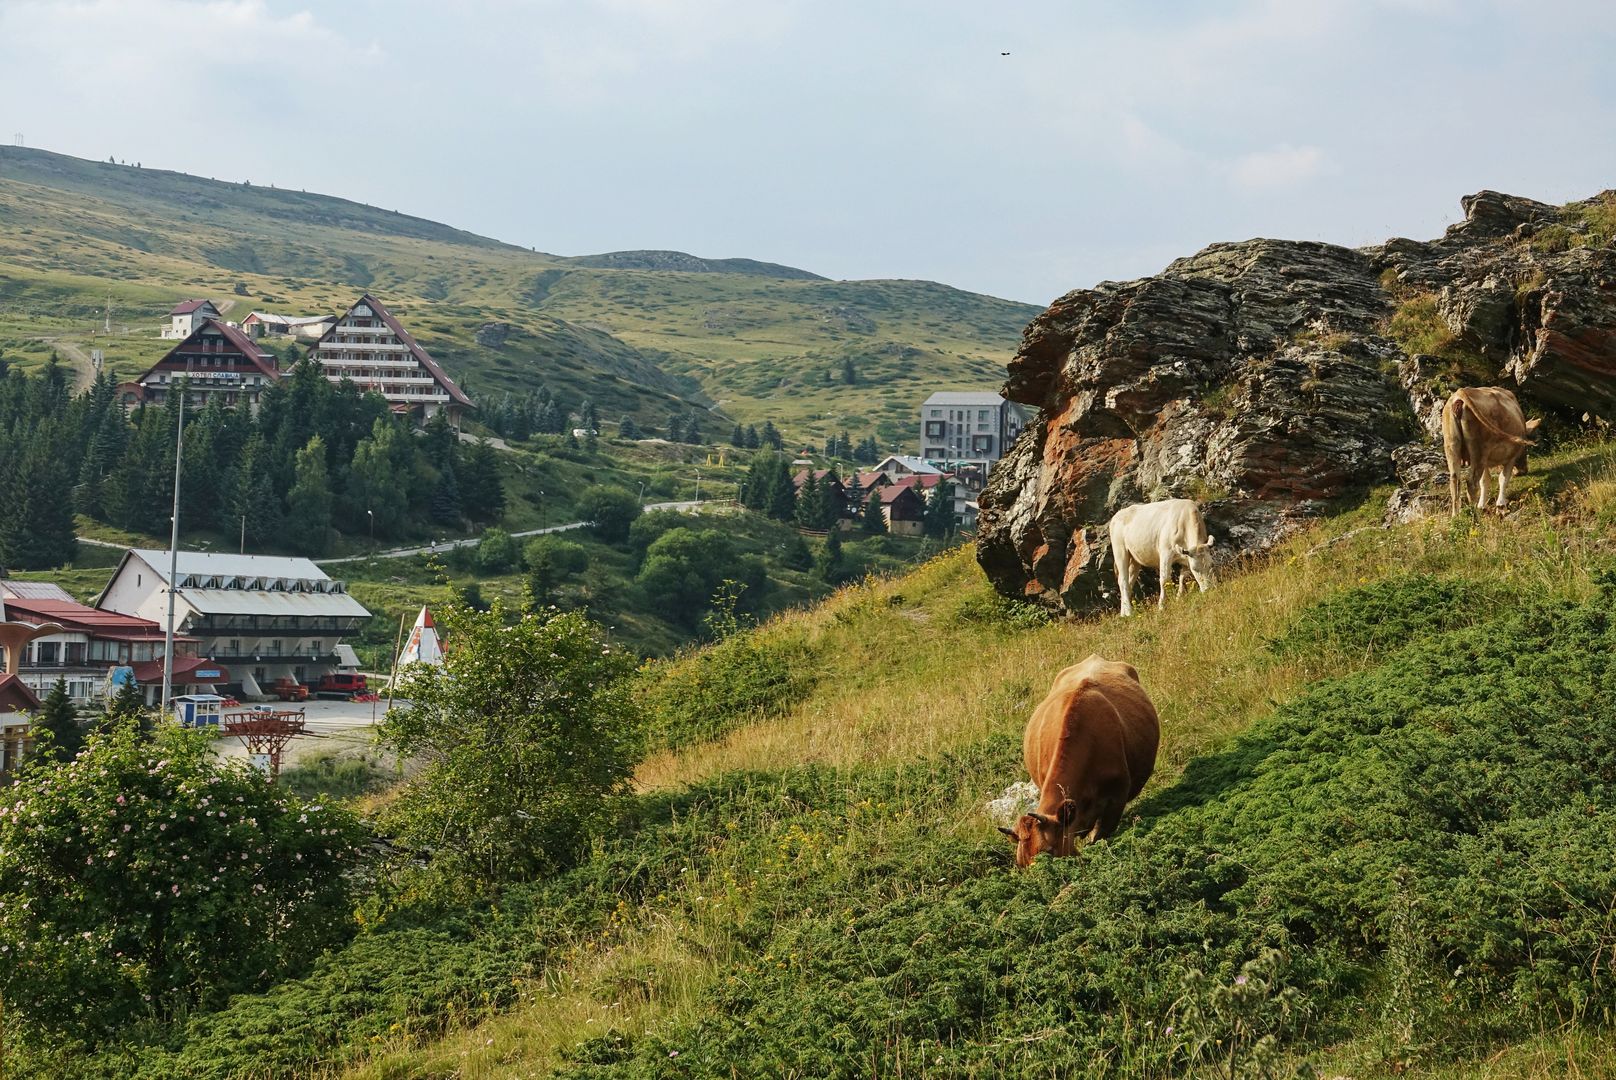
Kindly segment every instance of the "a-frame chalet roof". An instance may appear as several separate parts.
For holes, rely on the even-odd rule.
[[[458,404],[470,408],[475,408],[472,402],[438,363],[403,327],[381,302],[368,293],[361,296],[313,346],[313,352],[325,346],[341,327],[342,321],[352,315],[355,308],[364,305],[406,346],[414,357]]]
[[[209,318],[205,320],[134,381],[142,383],[171,358],[193,346],[197,339],[211,327],[220,333],[231,346],[238,350],[267,377],[272,380],[278,379],[280,374],[275,356],[269,351],[230,323]]]

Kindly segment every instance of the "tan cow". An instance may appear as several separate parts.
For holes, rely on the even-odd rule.
[[[1449,476],[1451,514],[1456,517],[1461,505],[1461,469],[1468,466],[1469,471],[1464,483],[1467,500],[1483,510],[1486,504],[1486,475],[1494,470],[1498,473],[1496,507],[1504,508],[1507,483],[1514,473],[1527,471],[1527,450],[1534,444],[1528,437],[1538,430],[1539,420],[1526,421],[1515,395],[1506,388],[1462,388],[1453,394],[1444,406],[1442,418],[1443,440]]]
[[[1013,828],[1000,829],[1016,842],[1016,863],[1028,867],[1042,851],[1057,857],[1074,855],[1079,844],[1107,838],[1117,829],[1125,804],[1140,792],[1153,770],[1159,739],[1158,714],[1139,682],[1135,667],[1094,655],[1058,673],[1048,697],[1033,711],[1024,736],[1025,765],[1040,794],[1037,811],[1020,816]]]
[[[1186,499],[1170,499],[1146,504],[1134,504],[1117,511],[1108,524],[1112,556],[1115,562],[1123,617],[1133,614],[1132,595],[1140,567],[1154,568],[1159,574],[1159,606],[1164,606],[1167,584],[1176,566],[1187,566],[1202,592],[1214,584],[1210,552],[1216,538],[1208,534],[1204,520],[1196,503]],[[1180,579],[1178,588],[1181,596],[1184,582]]]

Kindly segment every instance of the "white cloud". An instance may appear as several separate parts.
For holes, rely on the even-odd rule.
[[[1272,148],[1242,155],[1229,162],[1225,169],[1230,184],[1236,189],[1248,192],[1269,191],[1293,187],[1320,177],[1329,171],[1329,159],[1320,147],[1283,144]]]

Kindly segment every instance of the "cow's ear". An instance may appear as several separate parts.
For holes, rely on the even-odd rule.
[[[1068,799],[1061,803],[1057,813],[1057,819],[1062,827],[1070,827],[1077,818],[1078,810],[1077,804],[1074,800]]]
[[[1541,418],[1536,418],[1526,422],[1525,427],[1527,434],[1532,434],[1537,431],[1541,424]]]

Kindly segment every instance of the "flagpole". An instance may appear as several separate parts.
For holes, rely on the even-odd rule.
[[[173,491],[167,613],[163,670],[162,695],[159,703],[159,716],[167,716],[173,687],[173,666],[177,579],[181,472],[183,448],[183,435],[188,379],[183,376],[178,383],[180,398],[176,435],[176,454]]]

